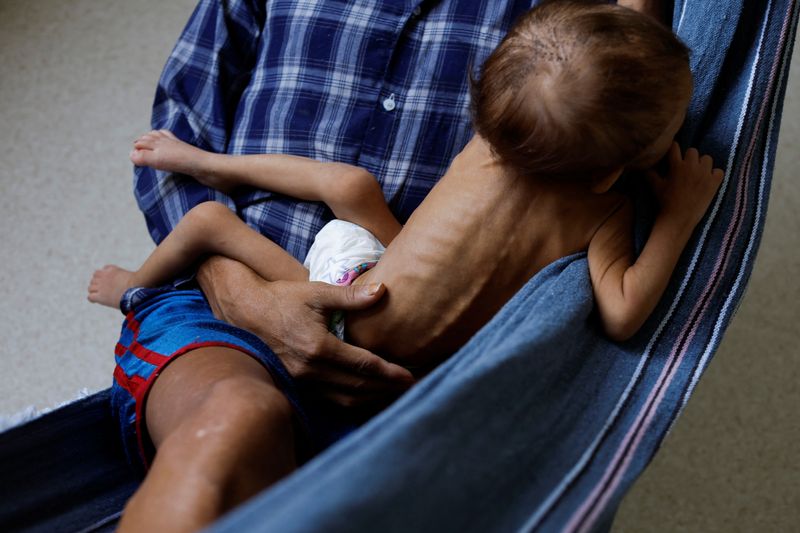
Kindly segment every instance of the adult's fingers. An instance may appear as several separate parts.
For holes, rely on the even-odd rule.
[[[368,408],[370,412],[375,413],[392,403],[400,394],[394,394],[390,395],[384,394],[355,394],[338,390],[334,387],[320,385],[318,388],[318,394],[323,398],[345,408]]]
[[[675,141],[673,141],[670,147],[668,155],[669,162],[671,168],[676,168],[680,165],[683,160],[679,144]]]
[[[341,286],[337,286],[317,282],[312,304],[320,309],[331,310],[352,310],[363,309],[375,304],[385,293],[385,287],[382,283],[376,284]]]
[[[706,154],[701,156],[699,160],[700,165],[703,171],[709,174],[712,172],[713,166],[713,158],[709,155]]]
[[[684,159],[686,162],[690,162],[694,164],[699,164],[699,159],[700,157],[699,152],[695,147],[691,147],[686,150],[684,155]]]
[[[301,375],[304,382],[313,383],[322,386],[329,386],[337,390],[348,393],[362,395],[368,395],[372,394],[383,395],[400,392],[411,386],[412,382],[401,380],[388,380],[382,377],[370,376],[355,372],[351,369],[340,365],[334,362],[318,361],[315,365],[308,366]]]
[[[331,334],[326,339],[325,351],[330,362],[348,370],[357,375],[370,376],[396,382],[411,384],[415,381],[413,374],[407,369],[399,365],[390,362],[362,348],[347,344]]]

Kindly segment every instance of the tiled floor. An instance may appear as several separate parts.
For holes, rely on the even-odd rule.
[[[86,302],[85,288],[93,269],[108,262],[135,267],[152,247],[131,193],[131,170],[126,158],[133,138],[148,128],[149,108],[159,71],[195,0],[154,1],[1,0],[0,5],[0,235],[4,256],[0,270],[0,353],[6,372],[0,383],[0,414],[11,414],[31,404],[42,408],[73,398],[82,389],[97,390],[108,386],[121,314]],[[795,411],[800,403],[800,339],[795,326],[800,318],[800,188],[795,176],[800,164],[797,139],[800,128],[800,66],[795,59],[789,87],[767,224],[757,264],[745,299],[723,343],[689,405],[658,456],[624,502],[615,531],[788,531],[800,521],[800,418]]]

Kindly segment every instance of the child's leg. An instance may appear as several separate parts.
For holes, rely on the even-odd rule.
[[[135,142],[131,158],[134,164],[150,166],[158,169],[184,173],[192,176],[205,185],[224,191],[243,185],[271,191],[304,200],[325,202],[338,218],[360,225],[373,233],[384,245],[388,245],[402,227],[388,208],[377,180],[367,170],[348,164],[319,162],[309,158],[279,154],[250,155],[234,156],[206,152],[179,140],[166,130],[149,132]]]
[[[225,256],[245,264],[267,280],[306,281],[309,273],[299,262],[277,245],[248,226],[225,206],[216,202],[205,202],[191,209],[137,271],[130,272],[111,265],[94,273],[89,290],[89,301],[116,307],[124,291],[131,287],[155,287],[167,282],[175,276],[188,268],[203,256],[213,254]]]
[[[107,265],[100,269],[95,271],[90,282],[87,299],[91,302],[96,303],[115,308],[119,308],[121,297],[127,289],[133,286],[130,281],[131,277],[134,273],[114,265]]]

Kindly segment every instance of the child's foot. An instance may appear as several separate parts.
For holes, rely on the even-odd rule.
[[[113,265],[106,265],[102,269],[95,271],[89,285],[88,292],[88,301],[119,309],[120,300],[124,292],[131,287],[131,279],[134,273]]]
[[[179,139],[171,132],[167,130],[153,130],[143,135],[134,142],[134,148],[130,155],[131,161],[138,166],[148,166],[160,170],[185,174],[191,176],[204,185],[226,192],[231,187],[221,180],[204,175],[205,161],[209,153]]]

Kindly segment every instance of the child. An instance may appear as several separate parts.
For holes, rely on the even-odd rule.
[[[110,264],[95,272],[90,284],[88,300],[119,309],[121,297],[127,289],[134,287],[154,287],[165,283],[205,255],[218,254],[240,261],[267,280],[307,281],[311,270],[310,280],[347,285],[379,260],[383,251],[402,227],[388,208],[377,181],[367,170],[347,164],[318,162],[307,158],[284,155],[230,156],[206,152],[177,139],[170,131],[150,131],[135,141],[131,158],[134,163],[191,175],[204,184],[226,192],[243,184],[307,200],[325,202],[337,218],[320,231],[303,265],[278,246],[248,226],[225,206],[216,202],[201,203],[190,210],[137,271],[132,272]],[[338,336],[344,337],[342,314],[337,314],[331,324]]]
[[[359,226],[345,226],[366,244],[366,255],[352,254],[353,240],[342,239],[338,220],[319,233],[305,266],[320,262],[318,249],[346,255],[339,271],[325,273],[326,267],[316,268],[311,280],[385,284],[388,295],[374,308],[348,315],[347,333],[353,342],[409,367],[431,367],[462,345],[536,272],[559,257],[588,249],[590,275],[602,324],[611,339],[626,340],[640,328],[661,297],[681,252],[721,183],[723,171],[712,168],[712,159],[690,148],[683,157],[673,138],[684,118],[692,88],[686,49],[666,28],[631,10],[610,5],[552,3],[533,10],[522,18],[484,65],[480,79],[472,82],[476,134],[403,228],[389,211],[375,177],[355,166],[284,155],[232,156],[208,153],[184,143],[166,131],[152,131],[134,142],[133,163],[190,175],[207,185],[225,191],[245,185],[327,204],[337,218]],[[89,300],[115,307],[126,288],[162,284],[206,254],[221,254],[244,263],[267,280],[308,280],[309,271],[281,248],[253,230],[222,205],[210,201],[192,208],[136,273],[110,266],[96,272],[89,288]],[[625,169],[649,169],[668,151],[669,173],[664,177],[648,172],[662,209],[640,257],[633,257],[631,202],[611,188]],[[382,256],[380,263],[358,278]]]
[[[135,141],[130,159],[136,164],[190,175],[202,183],[226,192],[238,186],[246,185],[296,197],[305,200],[326,202],[338,219],[324,228],[318,236],[316,248],[321,248],[327,234],[329,242],[351,237],[344,252],[360,251],[352,267],[376,262],[383,250],[401,230],[401,226],[387,206],[378,183],[370,173],[355,166],[338,163],[323,163],[306,158],[286,155],[231,156],[206,152],[179,140],[169,130],[150,131]],[[225,206],[216,202],[205,202],[191,209],[137,271],[133,272],[109,265],[95,272],[89,287],[89,301],[118,308],[123,292],[132,287],[153,287],[167,282],[206,254],[224,255],[247,265],[267,280],[308,281],[309,270],[281,248],[248,226]],[[311,279],[332,282],[346,276],[349,267],[340,272],[318,272]],[[346,278],[352,282],[355,273]]]
[[[313,271],[327,271],[312,264],[345,255],[344,266],[357,269],[341,281],[385,285],[385,294],[374,307],[346,314],[349,341],[406,367],[431,368],[466,342],[528,279],[557,258],[587,249],[590,274],[602,326],[611,338],[621,340],[633,336],[653,310],[688,239],[720,185],[723,173],[691,148],[683,156],[672,140],[684,118],[692,88],[687,49],[664,27],[649,17],[617,5],[551,1],[525,14],[483,66],[480,78],[472,82],[475,135],[402,229],[389,212],[373,176],[355,167],[283,155],[229,156],[201,152],[164,132],[153,132],[136,141],[132,162],[189,174],[208,185],[225,190],[241,185],[261,187],[307,200],[323,200],[341,220],[364,227],[377,238],[361,233],[352,247],[328,226],[320,232],[307,261]],[[148,529],[141,525],[167,514],[178,516],[183,524],[203,524],[292,470],[294,434],[288,412],[290,391],[278,388],[255,361],[258,357],[211,350],[178,359],[157,377],[151,394],[144,384],[133,416],[130,399],[118,410],[124,435],[135,433],[141,447],[150,437],[158,449],[151,471],[127,508],[120,529]],[[305,280],[310,272],[275,245],[248,228],[225,208],[210,201],[193,209],[135,274],[111,266],[96,274],[89,294],[92,300],[116,306],[122,291],[133,284],[160,284],[206,252],[231,255],[269,279]],[[661,208],[642,254],[633,257],[631,201],[611,188],[625,169],[648,169],[668,153],[668,176],[649,174]],[[186,408],[213,387],[217,400]],[[245,387],[246,396],[224,394],[226,383]],[[196,435],[213,433],[220,440],[198,446]],[[357,247],[367,248],[369,257],[348,253]],[[361,273],[380,253],[386,247],[375,267]]]

